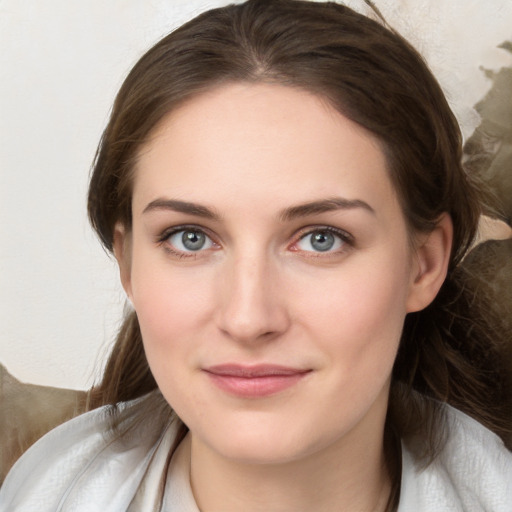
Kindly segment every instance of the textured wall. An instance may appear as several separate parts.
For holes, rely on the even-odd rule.
[[[227,2],[190,0],[140,0],[67,2],[63,0],[3,0],[0,4],[0,141],[0,360],[16,378],[39,385],[86,388],[103,359],[118,322],[123,304],[115,267],[100,248],[87,225],[85,214],[85,194],[89,168],[116,89],[140,53],[167,31],[207,7]],[[439,78],[461,122],[466,138],[472,142],[467,154],[500,188],[504,176],[510,176],[510,118],[512,53],[506,41],[512,41],[512,2],[508,0],[375,0],[388,20],[423,52]],[[349,1],[349,5],[362,9],[362,1]]]

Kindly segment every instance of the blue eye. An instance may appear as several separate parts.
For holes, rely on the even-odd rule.
[[[332,252],[341,249],[346,242],[343,236],[327,229],[316,229],[318,230],[311,231],[302,236],[297,243],[297,247],[302,251],[317,252]]]
[[[210,249],[214,244],[212,240],[202,231],[197,229],[180,229],[182,230],[176,231],[167,237],[167,242],[180,252],[197,252],[203,250]]]

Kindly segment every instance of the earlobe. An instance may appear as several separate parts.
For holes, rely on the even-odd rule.
[[[129,299],[131,300],[131,242],[130,235],[127,231],[124,225],[120,223],[116,223],[114,231],[113,252],[118,264],[121,283]]]
[[[411,276],[411,282],[409,294],[407,302],[407,312],[412,312],[421,310],[428,306],[434,299],[442,285],[446,277],[451,252],[453,235],[453,226],[451,218],[446,212],[440,218],[434,230],[423,237],[419,242],[415,252],[414,259],[415,259]]]

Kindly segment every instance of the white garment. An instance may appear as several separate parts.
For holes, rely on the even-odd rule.
[[[505,448],[501,439],[470,417],[447,405],[447,420],[449,424],[449,437],[444,449],[433,463],[422,471],[416,467],[411,453],[402,445],[402,475],[399,512],[512,512],[512,453]]]
[[[168,466],[167,455],[177,432],[172,424],[163,433],[152,431],[151,422],[147,422],[128,435],[113,440],[106,436],[110,419],[103,408],[78,417],[56,428],[40,440],[21,457],[8,475],[0,492],[0,512],[157,512],[199,512],[190,487],[190,441],[188,437],[180,444]],[[404,445],[402,449],[402,477],[399,512],[512,512],[512,455],[495,435],[464,414],[448,406],[450,433],[445,449],[436,461],[425,469],[416,468],[412,455]]]

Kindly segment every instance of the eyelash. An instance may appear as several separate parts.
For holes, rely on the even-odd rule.
[[[354,237],[349,233],[336,227],[321,225],[315,225],[302,228],[291,245],[291,250],[299,252],[301,249],[294,249],[293,246],[295,246],[307,237],[315,233],[328,233],[333,235],[340,239],[342,243],[342,247],[337,250],[329,250],[324,252],[320,251],[301,251],[308,255],[305,257],[314,258],[326,258],[338,255],[345,252],[355,246],[355,242]]]
[[[355,244],[354,236],[345,231],[331,226],[319,225],[303,227],[294,237],[294,241],[286,247],[295,252],[302,252],[308,255],[305,257],[324,258],[346,252],[348,248],[344,246],[347,244],[349,248],[353,248]],[[168,241],[173,235],[183,231],[195,231],[203,234],[210,239],[215,246],[219,247],[220,245],[210,233],[209,231],[202,227],[195,225],[180,225],[164,230],[156,239],[157,244],[164,246],[164,249],[172,255],[181,259],[186,258],[197,258],[203,250],[184,252],[173,247]],[[318,232],[332,234],[341,240],[343,244],[341,250],[329,251],[302,251],[293,247],[308,236]]]
[[[199,226],[193,225],[182,225],[178,226],[175,226],[164,231],[157,237],[157,244],[163,246],[166,251],[179,259],[190,258],[196,258],[202,251],[200,250],[196,251],[184,252],[174,248],[170,243],[167,243],[173,235],[183,231],[193,231],[204,234],[207,237],[212,241],[214,245],[219,246],[219,244],[215,241],[214,237],[209,234],[209,231]]]

